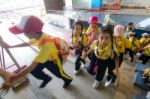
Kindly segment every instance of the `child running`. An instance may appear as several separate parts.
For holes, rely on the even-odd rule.
[[[62,60],[64,55],[68,53],[62,52],[67,50],[64,48],[66,48],[65,42],[60,40],[59,38],[51,37],[42,32],[42,29],[44,24],[39,18],[35,16],[30,15],[28,16],[23,16],[21,19],[20,23],[14,26],[9,28],[10,31],[15,34],[19,34],[23,33],[24,35],[30,39],[29,43],[25,43],[17,45],[11,46],[9,46],[9,48],[30,46],[28,45],[31,44],[36,45],[39,49],[39,51],[37,55],[31,64],[31,65],[25,68],[18,73],[13,75],[13,80],[9,81],[12,82],[13,82],[17,79],[27,74],[27,73],[31,73],[32,75],[38,79],[43,81],[40,86],[40,88],[43,88],[53,79],[42,70],[45,68],[51,72],[57,77],[63,80],[64,82],[63,88],[65,88],[69,86],[73,79],[67,75],[64,71],[62,67]],[[60,46],[63,46],[63,50],[64,51],[60,50]]]

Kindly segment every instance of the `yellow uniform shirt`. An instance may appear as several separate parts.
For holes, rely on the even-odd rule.
[[[149,42],[149,38],[142,37],[140,40],[140,44],[143,46],[147,45]]]
[[[87,36],[88,34],[88,38],[89,40],[92,32],[92,29],[91,24],[86,31]],[[97,35],[97,39],[100,33],[101,33],[101,29],[99,28],[98,28],[93,32],[98,33]]]
[[[72,44],[75,46],[77,46],[79,42],[80,35],[73,35],[72,40]]]
[[[95,52],[97,51],[94,51],[97,58],[100,59],[105,60],[111,57],[112,53],[111,48],[112,50],[111,46],[111,42],[110,44],[109,42],[105,48],[102,48],[100,43],[99,42],[98,46],[97,45],[98,40],[95,40],[91,46],[91,49],[95,50],[95,47],[97,47],[98,47],[98,53]],[[114,44],[114,49],[115,53],[119,56],[119,54],[117,49]]]
[[[55,43],[50,42],[43,45],[41,43],[43,39],[51,37],[43,33],[39,40],[33,39],[28,42],[28,44],[34,45],[38,47],[39,49],[39,51],[37,55],[34,60],[34,61],[39,63],[43,63],[49,60],[56,60],[58,57],[58,51],[55,45]]]
[[[78,46],[79,44],[79,39],[81,39],[80,43],[82,44],[80,45],[87,46],[88,42],[88,36],[86,34],[82,33],[82,35],[73,36],[72,41],[72,42],[74,46]]]
[[[132,47],[132,43],[127,39],[122,37],[118,37],[120,38],[114,40],[115,42],[115,44],[119,53],[124,53],[125,52],[125,48],[131,48]]]
[[[140,48],[140,42],[136,37],[133,41],[132,37],[129,37],[129,41],[132,42],[132,50],[135,51],[135,50]]]
[[[144,47],[144,53],[146,56],[150,56],[150,43],[148,46]]]

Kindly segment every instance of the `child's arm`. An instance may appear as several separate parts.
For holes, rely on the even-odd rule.
[[[4,42],[1,36],[0,37],[0,46],[6,47],[10,47],[9,46],[6,42]]]
[[[8,48],[12,48],[21,47],[25,47],[30,45],[26,43],[21,43],[23,44],[19,44],[11,46]]]

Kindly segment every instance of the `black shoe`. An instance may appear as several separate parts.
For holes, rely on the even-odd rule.
[[[52,79],[50,76],[48,79],[44,80],[43,81],[41,84],[39,88],[44,88]]]
[[[64,82],[63,88],[65,88],[69,86],[72,81],[73,80],[67,80],[69,81],[65,81],[65,84]]]

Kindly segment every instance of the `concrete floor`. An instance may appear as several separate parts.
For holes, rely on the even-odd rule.
[[[41,82],[30,75],[27,75],[30,81],[28,85],[21,88],[19,91],[15,92],[11,89],[6,95],[2,95],[2,99],[121,99],[132,99],[134,95],[138,94],[142,94],[145,95],[145,91],[141,89],[136,87],[132,84],[134,73],[134,67],[135,63],[131,63],[127,61],[124,61],[121,68],[120,67],[121,73],[121,78],[119,87],[111,86],[107,88],[101,88],[97,89],[97,90],[92,87],[92,85],[94,81],[94,76],[89,75],[86,71],[87,70],[82,70],[78,76],[77,76],[73,74],[74,68],[74,62],[75,58],[76,57],[71,54],[70,54],[67,61],[63,66],[64,70],[74,79],[70,86],[66,89],[62,89],[63,83],[63,81],[57,78],[46,70],[44,71],[46,72],[53,77],[53,79],[45,88],[41,89],[38,88]],[[30,48],[28,47],[24,48],[11,49],[12,53],[13,52],[16,59],[22,67],[24,65],[29,65],[32,61],[36,54],[37,53]],[[1,29],[1,34],[4,38],[5,41],[9,42],[9,44],[16,44],[21,43],[21,41],[17,39],[14,35],[10,34],[5,26],[6,25],[0,25]],[[7,66],[11,64],[8,59],[7,62]],[[0,80],[0,84],[4,81]]]

